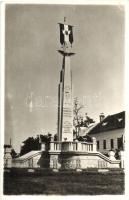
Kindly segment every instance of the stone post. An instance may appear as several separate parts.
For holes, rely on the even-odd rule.
[[[82,147],[81,142],[78,142],[77,145],[78,145],[77,150],[78,151],[82,151]]]
[[[50,166],[49,164],[50,169],[53,169],[53,160],[50,156]]]
[[[76,170],[77,172],[81,172],[82,171],[81,166],[81,161],[82,160],[78,159],[76,161]]]
[[[121,162],[121,168],[124,168],[124,151],[120,151],[119,154],[119,155]]]
[[[54,138],[55,137],[51,136],[51,142],[54,142]]]
[[[46,149],[46,145],[47,144],[43,143],[41,145],[41,151],[45,151]]]
[[[69,150],[72,151],[73,151],[73,142],[69,142]]]
[[[116,160],[115,156],[115,152],[113,151],[109,151],[109,159],[113,161]]]
[[[50,158],[50,168],[55,172],[59,171],[59,170],[61,166],[59,163],[58,156],[59,155],[51,155]]]
[[[96,152],[96,138],[94,137],[92,137],[93,145],[93,152]]]
[[[54,151],[54,142],[50,142],[50,151]]]
[[[54,140],[53,136],[51,136],[50,147],[50,151],[54,151]]]

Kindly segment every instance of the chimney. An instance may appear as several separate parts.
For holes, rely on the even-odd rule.
[[[102,122],[103,121],[105,117],[104,113],[102,113],[98,116],[100,117],[100,122]]]

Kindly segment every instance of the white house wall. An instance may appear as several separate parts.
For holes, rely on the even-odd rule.
[[[117,149],[118,149],[117,142],[117,138],[123,137],[121,136],[124,135],[124,129],[116,129],[118,130],[113,130],[105,132],[98,133],[94,134],[90,134],[91,137],[95,137],[97,142],[98,140],[99,142],[99,147],[98,151],[103,152],[101,153],[106,153],[110,150],[111,150],[110,138],[111,139],[115,140],[114,141],[114,150]],[[106,140],[106,149],[103,149],[103,140]]]

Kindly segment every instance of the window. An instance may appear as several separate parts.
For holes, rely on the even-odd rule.
[[[123,143],[122,136],[121,138],[117,138],[117,148],[119,149],[123,149]]]
[[[114,140],[112,138],[110,141],[110,145],[111,149],[114,149]]]
[[[106,149],[106,140],[103,140],[103,149]]]
[[[97,149],[99,149],[99,141],[97,141]]]

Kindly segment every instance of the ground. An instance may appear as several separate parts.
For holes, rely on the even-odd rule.
[[[9,173],[6,172],[4,175],[4,194],[7,195],[33,194],[49,194],[49,195],[53,194],[60,195],[90,195],[111,194],[124,194],[124,173],[120,172],[103,173],[93,172],[45,172],[40,173],[26,172],[15,173],[17,172]]]

